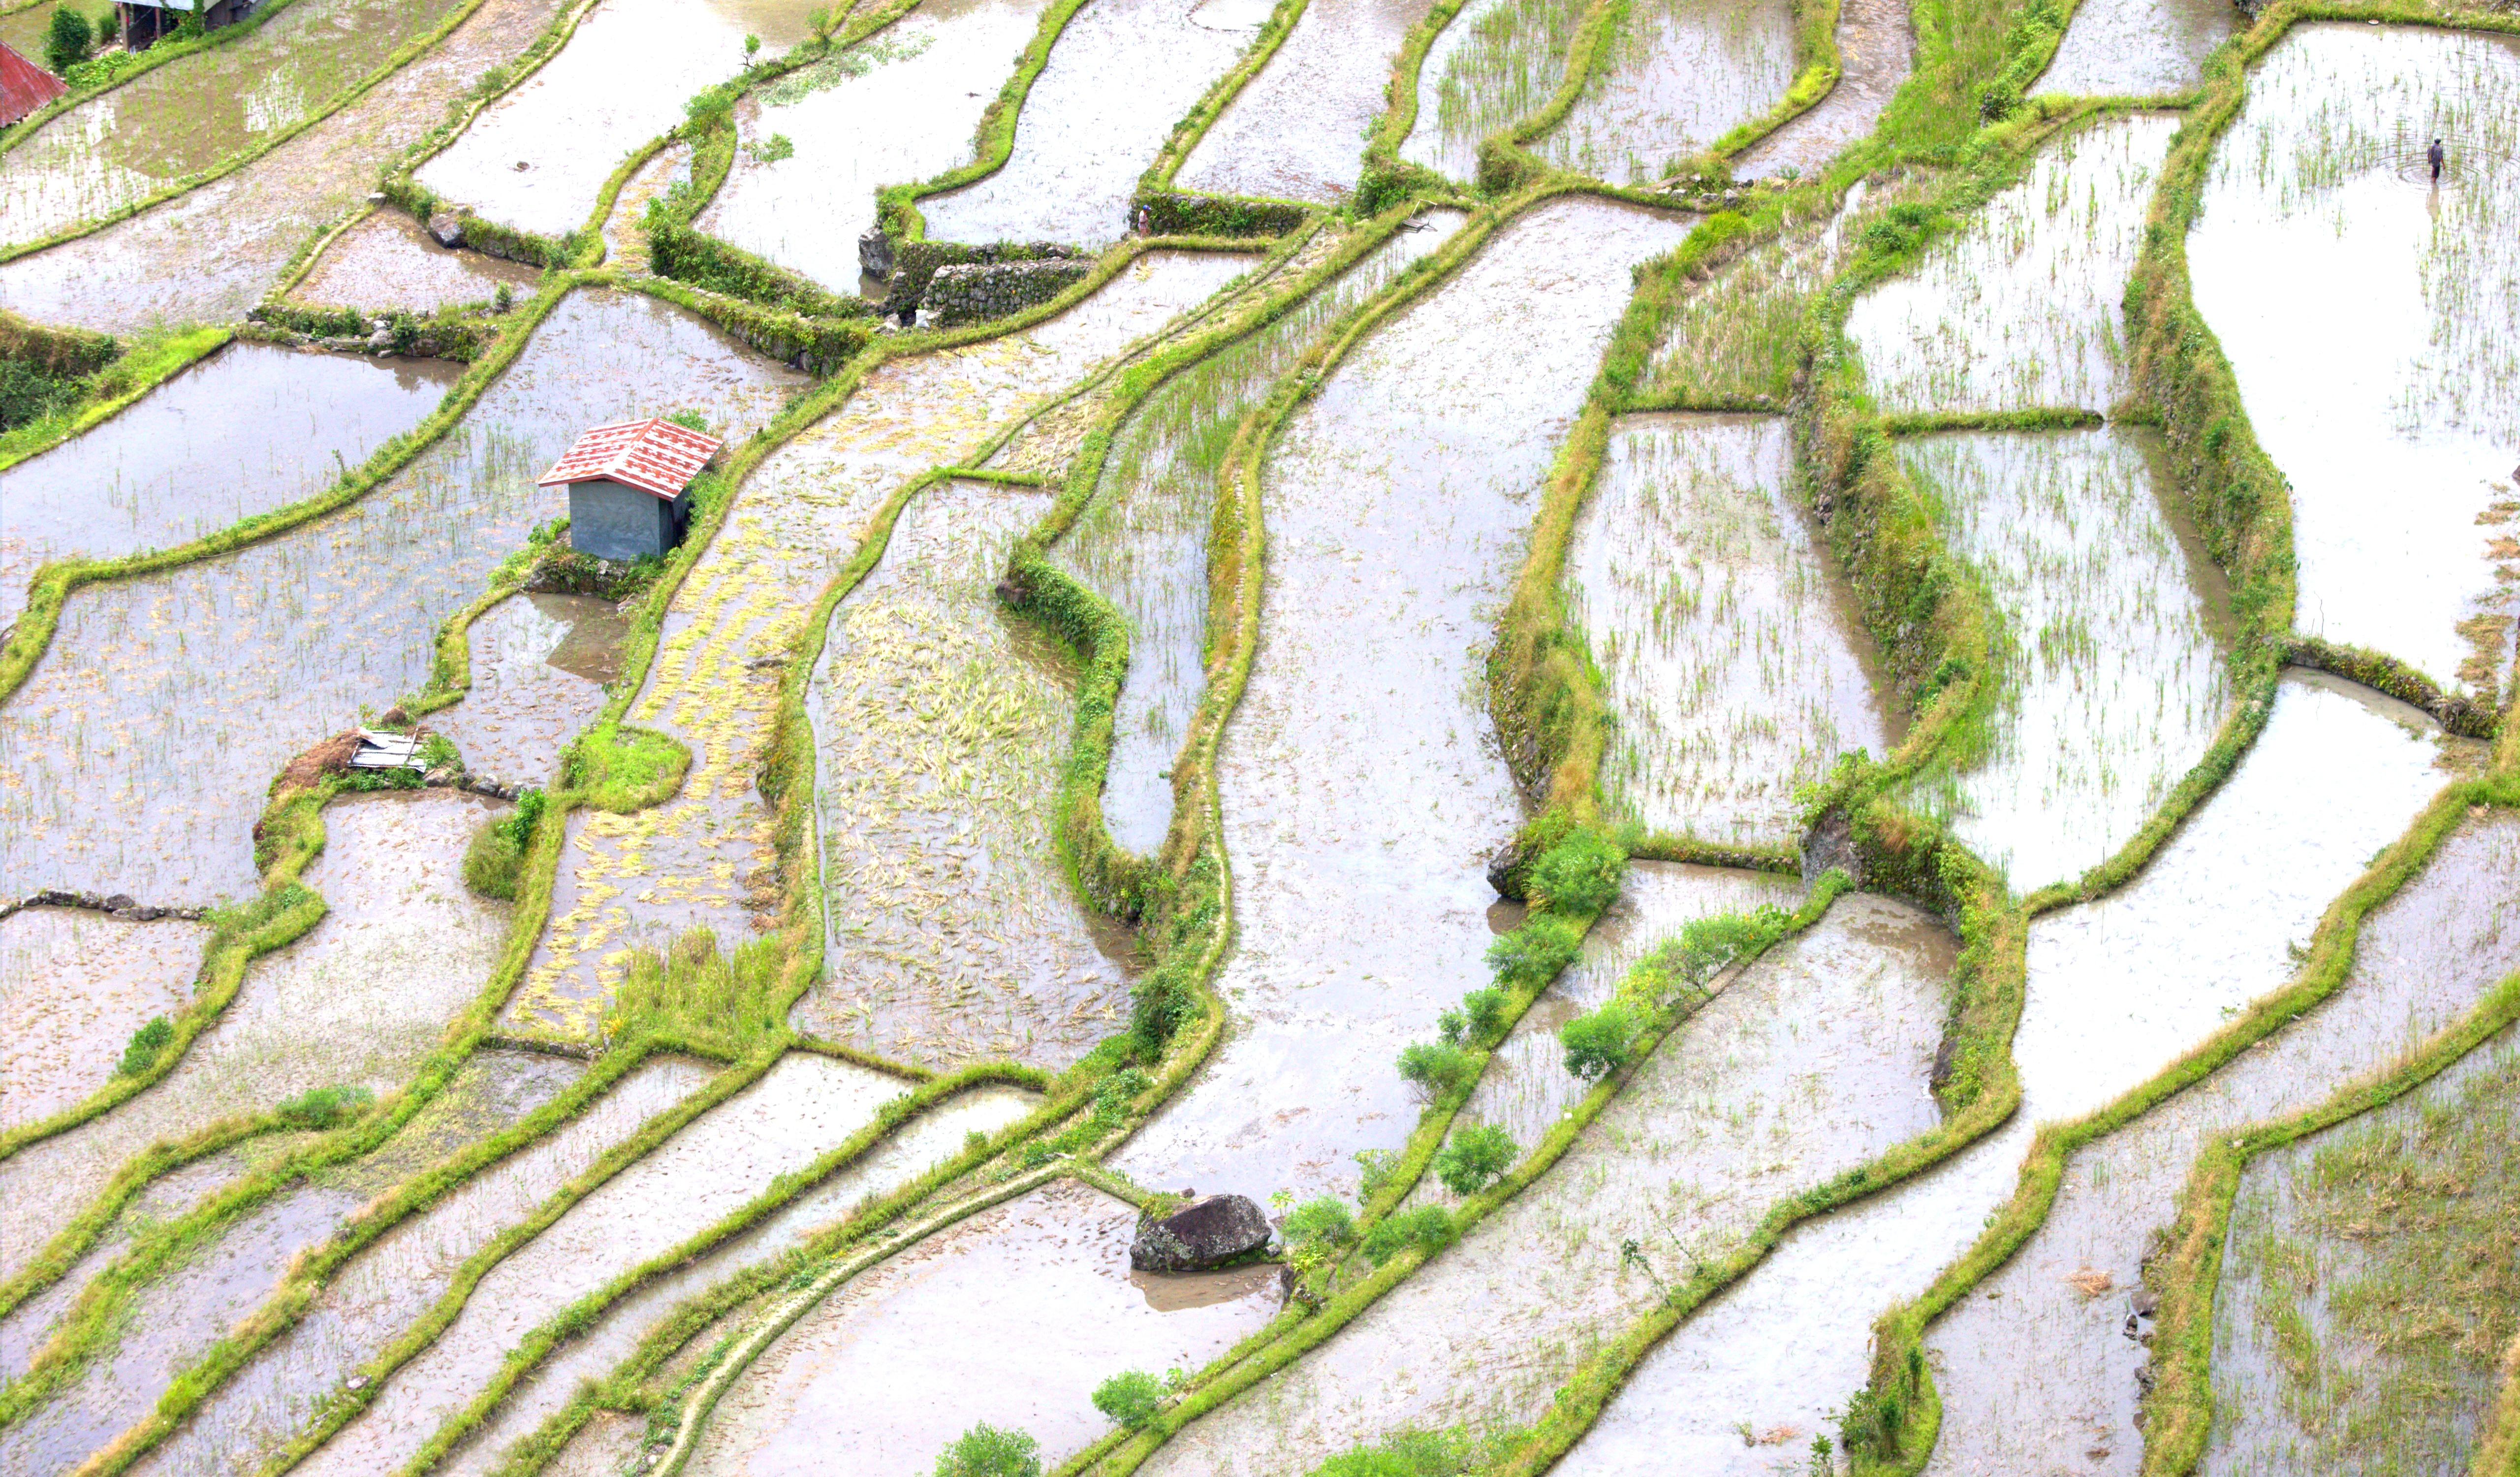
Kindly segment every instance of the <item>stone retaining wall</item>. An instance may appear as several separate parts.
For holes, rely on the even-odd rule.
[[[1052,299],[1089,274],[1093,264],[1087,260],[1040,260],[944,266],[935,271],[923,295],[922,307],[932,313],[937,326],[953,326],[1004,317]]]

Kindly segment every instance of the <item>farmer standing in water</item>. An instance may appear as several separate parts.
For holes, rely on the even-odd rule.
[[[2437,137],[2431,143],[2426,154],[2432,183],[2438,185],[2441,178],[2446,159],[2446,152],[2442,138]]]

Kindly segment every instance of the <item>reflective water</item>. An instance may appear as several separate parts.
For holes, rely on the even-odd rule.
[[[1024,1430],[1053,1462],[1103,1433],[1109,1423],[1089,1402],[1095,1386],[1120,1370],[1194,1369],[1263,1323],[1278,1306],[1273,1280],[1229,1301],[1166,1312],[1155,1309],[1128,1274],[1127,1256],[1138,1219],[1133,1207],[1079,1183],[1060,1181],[988,1210],[925,1239],[847,1282],[769,1347],[720,1402],[687,1470],[701,1474],[746,1473],[753,1477],[827,1471],[832,1450],[847,1451],[851,1471],[911,1477],[930,1471],[942,1447],[978,1421]]]
[[[189,1000],[208,930],[203,924],[169,919],[147,923],[124,921],[77,908],[24,908],[0,921],[0,1127],[17,1127],[70,1107],[110,1083],[132,1033],[153,1017],[176,1015]]]
[[[1774,1201],[1832,1176],[1935,1124],[1940,1117],[1925,1084],[1938,1041],[1954,940],[1927,916],[1904,904],[1858,894],[1839,900],[1817,927],[1749,967],[1666,1041],[1548,1175],[1300,1362],[1167,1445],[1150,1466],[1165,1472],[1298,1473],[1333,1453],[1405,1427],[1508,1429],[1536,1419],[1584,1356],[1648,1307],[1698,1261],[1731,1253]]]
[[[691,407],[739,436],[765,419],[801,377],[750,354],[694,316],[645,297],[583,291],[558,306],[520,356],[457,426],[393,478],[345,510],[237,553],[158,575],[83,587],[68,598],[48,654],[0,715],[0,868],[12,887],[54,886],[123,892],[164,905],[248,896],[256,882],[249,832],[275,772],[293,755],[417,687],[428,673],[439,621],[478,595],[488,572],[521,543],[527,529],[565,510],[565,498],[532,483],[586,425]]]
[[[1192,24],[1189,17],[1200,0],[1103,0],[1084,8],[1064,27],[1020,110],[1011,156],[999,171],[971,186],[921,202],[929,239],[968,242],[1051,240],[1097,245],[1117,240],[1128,227],[1128,200],[1170,130],[1240,54],[1248,34]]]
[[[173,545],[321,491],[347,468],[356,468],[382,441],[412,427],[434,409],[460,368],[444,361],[316,354],[237,341],[172,377],[108,421],[52,450],[0,472],[0,625],[22,612],[34,570],[47,561],[78,555],[106,557]]]
[[[2110,430],[1939,436],[1902,441],[1901,460],[1924,487],[1954,547],[1985,578],[2003,636],[2001,685],[1987,755],[1959,776],[1924,786],[1922,803],[1943,814],[1978,854],[2005,872],[2015,893],[2072,880],[2130,841],[2208,747],[2231,701],[2224,655],[2230,622],[2223,579],[2179,511],[2160,440],[2148,432]]]
[[[1790,431],[1781,417],[1655,415],[1624,418],[1613,430],[1596,487],[1580,516],[1567,579],[1570,617],[1587,632],[1613,716],[1601,780],[1615,811],[1649,828],[1727,842],[1792,843],[1802,831],[1794,788],[1822,778],[1843,751],[1888,756],[1898,727],[1880,701],[1877,657],[1789,486]]]
[[[1267,65],[1245,84],[1193,148],[1176,178],[1183,189],[1328,203],[1352,190],[1361,173],[1364,137],[1385,107],[1384,91],[1394,60],[1410,28],[1426,15],[1428,0],[1320,0],[1310,3]]]
[[[2226,0],[2079,0],[2053,60],[2028,92],[2095,95],[2151,95],[2184,91],[2197,85],[2201,63],[2208,53],[2242,27],[2245,17]]]
[[[1399,1144],[1417,1114],[1391,1061],[1464,991],[1488,982],[1485,855],[1521,821],[1520,800],[1493,741],[1482,655],[1555,446],[1581,404],[1599,351],[1629,294],[1623,264],[1671,249],[1688,223],[1589,199],[1552,201],[1503,228],[1453,277],[1374,332],[1325,383],[1282,431],[1261,473],[1269,584],[1252,676],[1225,737],[1218,775],[1226,848],[1234,860],[1238,944],[1218,984],[1236,1024],[1190,1091],[1174,1099],[1115,1161],[1144,1182],[1265,1194],[1352,1187],[1351,1152]]]
[[[1846,324],[1882,409],[1893,411],[2002,410],[2056,406],[2108,410],[2127,393],[2121,357],[2121,305],[2159,162],[2180,120],[2172,115],[2135,115],[2105,119],[2048,145],[2023,181],[1998,195],[1955,233],[1935,243],[1910,275],[1884,283],[1857,300]]]
[[[2436,678],[2490,692],[2509,668],[2520,569],[2513,470],[2520,452],[2520,283],[2506,226],[2520,203],[2520,54],[2509,40],[2441,31],[2323,25],[2296,28],[2257,68],[2246,108],[2223,144],[2188,249],[2196,303],[2227,349],[2259,440],[2291,484],[2301,629],[2386,652]],[[2442,188],[2430,189],[2421,154],[2433,135],[2446,136],[2450,166]]]
[[[1907,79],[1913,63],[1914,40],[1908,7],[1893,0],[1841,0],[1837,35],[1842,75],[1826,97],[1734,159],[1731,172],[1737,179],[1815,175],[1845,147],[1872,131],[1889,100]]]
[[[1616,182],[1643,182],[1659,176],[1664,165],[1701,152],[1734,126],[1762,115],[1782,99],[1794,76],[1793,7],[1781,0],[1658,0],[1629,9],[1618,33],[1565,120],[1536,143],[1535,150],[1554,162]]]
[[[325,306],[343,305],[371,310],[399,307],[426,313],[447,304],[491,301],[504,284],[518,300],[530,296],[541,275],[535,268],[472,252],[444,248],[427,234],[416,219],[394,208],[379,208],[335,240],[290,296],[296,301]]]
[[[1458,180],[1476,181],[1479,148],[1481,139],[1540,111],[1564,80],[1568,52],[1588,9],[1574,0],[1469,0],[1437,36],[1418,74],[1418,111],[1413,131],[1400,147],[1401,157]]]
[[[461,703],[430,715],[428,724],[457,745],[470,771],[508,783],[544,783],[556,775],[561,748],[602,710],[607,684],[618,678],[628,618],[610,602],[594,596],[529,593],[511,596],[474,620],[470,629],[472,687]]]

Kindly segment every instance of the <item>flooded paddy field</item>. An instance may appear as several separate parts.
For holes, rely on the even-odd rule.
[[[2520,204],[2520,45],[2446,9],[2424,29],[2260,18],[2247,72],[2204,61],[2242,22],[2203,0],[2084,0],[2071,11],[1837,6],[1837,76],[1780,1],[925,0],[852,10],[800,0],[277,0],[0,143],[0,252],[95,226],[0,265],[0,1470],[43,1477],[568,1477],[860,1471],[906,1477],[1496,1477],[1511,1472],[2137,1477],[2197,1438],[2206,1474],[2467,1472],[2509,1375],[2520,838],[2508,715],[2520,606],[2520,406],[2507,224]],[[843,296],[887,300],[905,239],[1079,247],[1089,286],[978,323],[797,315],[743,252]],[[345,781],[295,853],[265,812],[338,749],[425,706],[434,782]],[[280,307],[460,316],[472,362],[302,349]],[[537,486],[584,431],[656,416],[722,439],[705,476],[656,457]],[[449,208],[602,256],[544,270],[447,246],[403,205],[409,180]],[[602,497],[657,521],[649,553],[594,559]],[[180,549],[156,570],[60,589],[39,568]],[[0,15],[0,41],[44,62],[51,1]],[[654,277],[657,220],[694,231],[691,282]],[[234,340],[167,375],[161,346],[199,326]],[[1133,240],[1141,192],[1182,238]]]

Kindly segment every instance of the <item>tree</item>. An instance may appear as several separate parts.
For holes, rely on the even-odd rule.
[[[1164,1381],[1154,1374],[1137,1370],[1127,1370],[1112,1376],[1096,1389],[1092,1397],[1095,1408],[1124,1429],[1141,1430],[1153,1419],[1166,1393]]]
[[[1574,1018],[1561,1027],[1559,1034],[1567,1070],[1580,1079],[1591,1082],[1625,1064],[1633,1054],[1634,1022],[1628,1007],[1613,999],[1593,1012]]]
[[[1042,1466],[1036,1439],[1021,1430],[997,1428],[980,1422],[943,1449],[934,1469],[934,1477],[1040,1477]]]
[[[1457,1046],[1422,1041],[1409,1043],[1399,1057],[1398,1070],[1405,1079],[1430,1093],[1437,1093],[1466,1084],[1474,1073],[1477,1064],[1470,1054]]]
[[[1540,856],[1530,870],[1528,887],[1536,901],[1549,909],[1577,914],[1598,913],[1617,899],[1627,865],[1626,854],[1617,845],[1590,830],[1576,830]]]
[[[1511,1166],[1519,1147],[1502,1127],[1485,1123],[1458,1131],[1434,1158],[1436,1176],[1448,1190],[1458,1195],[1470,1195],[1492,1183]]]
[[[58,6],[51,15],[44,52],[48,69],[58,74],[67,73],[70,68],[86,59],[95,39],[88,19],[66,6]]]

